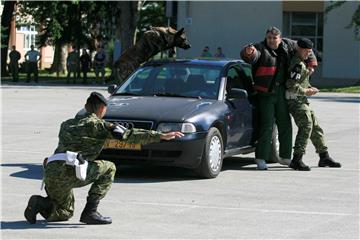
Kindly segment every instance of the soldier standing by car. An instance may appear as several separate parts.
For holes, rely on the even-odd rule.
[[[255,153],[257,168],[263,171],[267,169],[266,161],[270,159],[273,125],[275,120],[278,130],[280,147],[279,152],[280,157],[278,162],[284,165],[289,165],[291,160],[292,144],[292,128],[291,119],[288,110],[287,103],[285,99],[285,84],[287,71],[291,56],[295,55],[295,41],[281,37],[281,33],[279,29],[275,27],[269,27],[266,32],[266,36],[265,40],[254,45],[250,44],[242,49],[241,56],[245,61],[251,64],[254,78],[255,89],[257,90],[257,101],[259,116],[259,134]],[[310,57],[309,67],[313,67],[317,65],[316,58]]]
[[[302,157],[305,153],[308,140],[310,139],[320,157],[318,165],[320,167],[341,167],[340,163],[336,162],[329,156],[325,142],[324,133],[317,120],[314,111],[310,108],[307,96],[311,96],[319,92],[317,88],[310,86],[309,77],[313,71],[307,69],[305,61],[311,53],[311,49],[313,48],[313,43],[308,38],[302,38],[297,41],[297,53],[291,60],[289,71],[289,77],[286,83],[287,88],[286,93],[286,98],[288,101],[289,111],[293,117],[298,129],[294,147],[294,154],[291,162],[290,167],[296,170],[305,171],[310,171],[310,167],[306,165],[302,162]]]
[[[94,92],[88,98],[85,107],[87,113],[83,116],[77,116],[62,123],[59,134],[59,143],[54,155],[44,160],[44,175],[45,188],[48,195],[46,198],[36,195],[31,196],[26,207],[24,214],[28,222],[32,224],[36,223],[36,217],[39,212],[48,222],[57,221],[65,221],[69,219],[73,216],[74,208],[74,201],[73,188],[82,187],[91,183],[92,185],[88,193],[86,205],[80,217],[80,221],[87,224],[111,224],[113,220],[109,217],[103,217],[97,210],[99,202],[107,193],[111,187],[116,170],[115,165],[110,161],[97,160],[107,138],[113,138],[120,139],[128,143],[147,144],[164,140],[168,140],[184,136],[179,132],[162,133],[154,131],[138,129],[133,129],[129,130],[124,127],[107,122],[102,119],[105,114],[107,107],[107,101],[100,93]],[[80,170],[80,174],[78,177],[77,166]],[[71,166],[69,162],[75,164]],[[86,165],[85,169],[81,167]]]

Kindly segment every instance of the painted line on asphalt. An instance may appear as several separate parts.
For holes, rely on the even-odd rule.
[[[1,152],[6,153],[22,153],[37,154],[44,154],[44,152],[38,151],[29,151],[13,150],[1,150]]]
[[[205,209],[226,210],[248,211],[250,212],[271,213],[289,214],[310,215],[320,215],[341,216],[353,216],[354,214],[343,213],[329,212],[304,211],[284,210],[268,210],[266,209],[248,208],[230,207],[212,206],[197,205],[189,204],[180,204],[162,203],[140,202],[120,202],[120,204],[141,205],[161,206],[166,207],[177,207],[194,208]],[[116,203],[114,202],[119,203],[118,201],[110,201]]]
[[[189,208],[182,210],[174,210],[179,213],[185,210],[196,209],[222,210],[241,211],[251,212],[268,213],[272,214],[274,213],[285,214],[308,215],[315,215],[336,216],[358,216],[358,213],[353,214],[353,213],[328,212],[308,211],[283,210],[282,209],[274,210],[254,208],[229,207],[219,206],[209,206],[193,204],[186,204],[166,203],[144,202],[135,202],[115,201],[104,199],[103,202],[124,205],[134,205],[151,206],[164,207]],[[24,194],[10,193],[7,195],[18,196],[24,197]],[[86,199],[81,197],[76,199],[78,201],[86,201]]]

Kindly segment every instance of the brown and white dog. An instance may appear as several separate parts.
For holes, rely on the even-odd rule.
[[[184,49],[189,49],[191,46],[186,36],[183,28],[177,31],[170,27],[152,27],[150,30],[145,32],[143,37],[133,46],[125,50],[118,60],[114,65],[116,76],[116,80],[119,84],[123,81],[134,71],[143,63],[147,61],[159,52],[177,47]]]

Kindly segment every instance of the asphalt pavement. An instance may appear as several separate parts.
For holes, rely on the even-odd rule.
[[[217,178],[208,180],[198,179],[191,171],[178,168],[161,167],[125,166],[118,169],[117,176],[110,192],[100,203],[99,210],[102,214],[113,218],[113,224],[100,226],[80,224],[79,218],[86,201],[88,187],[75,189],[75,213],[73,218],[66,222],[46,223],[40,216],[37,224],[29,225],[24,218],[23,213],[29,197],[34,194],[46,195],[40,189],[42,174],[41,163],[44,157],[51,155],[57,145],[59,126],[62,121],[72,117],[82,108],[89,93],[95,90],[107,95],[105,87],[33,86],[21,86],[1,85],[1,239],[359,239],[359,116],[360,94],[340,94],[320,93],[309,100],[325,132],[330,154],[344,166],[339,169],[317,168],[318,159],[313,146],[309,144],[304,161],[312,167],[310,172],[293,171],[276,163],[270,165],[269,171],[256,171],[252,154],[226,159],[221,173]]]

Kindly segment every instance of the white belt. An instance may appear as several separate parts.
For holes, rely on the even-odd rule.
[[[78,153],[76,152],[67,151],[66,153],[61,153],[53,154],[52,156],[48,157],[47,164],[54,161],[65,161],[67,165],[74,166],[75,166],[75,170],[76,176],[77,178],[83,181],[86,179],[88,163],[85,159],[85,161],[82,165],[77,158]],[[43,189],[44,181],[44,179],[41,186],[41,190]]]

